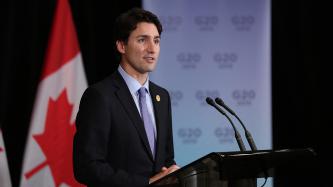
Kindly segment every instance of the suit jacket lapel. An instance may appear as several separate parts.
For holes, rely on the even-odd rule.
[[[151,151],[146,133],[142,119],[138,111],[132,96],[126,84],[126,83],[118,72],[117,71],[114,75],[114,79],[119,89],[116,93],[117,97],[118,97],[121,104],[122,104],[133,123],[140,136],[146,150],[149,154],[149,157],[153,160],[152,152]]]

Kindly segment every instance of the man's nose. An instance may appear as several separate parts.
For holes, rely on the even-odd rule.
[[[147,51],[151,53],[155,53],[157,49],[158,45],[154,43],[156,42],[152,41],[149,41],[147,45]]]

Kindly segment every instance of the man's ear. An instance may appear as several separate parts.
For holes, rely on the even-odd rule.
[[[125,52],[125,45],[123,41],[118,41],[120,40],[116,41],[116,46],[119,53],[124,54]]]

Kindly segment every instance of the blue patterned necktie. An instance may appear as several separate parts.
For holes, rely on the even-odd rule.
[[[138,92],[139,92],[139,105],[141,113],[142,120],[143,120],[146,133],[149,143],[153,156],[154,159],[155,155],[155,136],[154,125],[148,111],[146,100],[146,89],[145,87],[141,87]]]

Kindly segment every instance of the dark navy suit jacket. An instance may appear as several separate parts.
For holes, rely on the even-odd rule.
[[[127,187],[147,186],[150,177],[160,171],[163,166],[169,167],[170,165],[175,164],[172,131],[172,123],[170,97],[167,90],[158,86],[152,82],[148,83],[152,99],[156,121],[157,136],[155,161],[150,150],[142,119],[141,118],[132,96],[125,82],[118,71],[97,84],[90,86],[84,93],[81,99],[79,111],[76,120],[76,133],[74,137],[73,154],[74,173],[76,180],[89,186]]]

